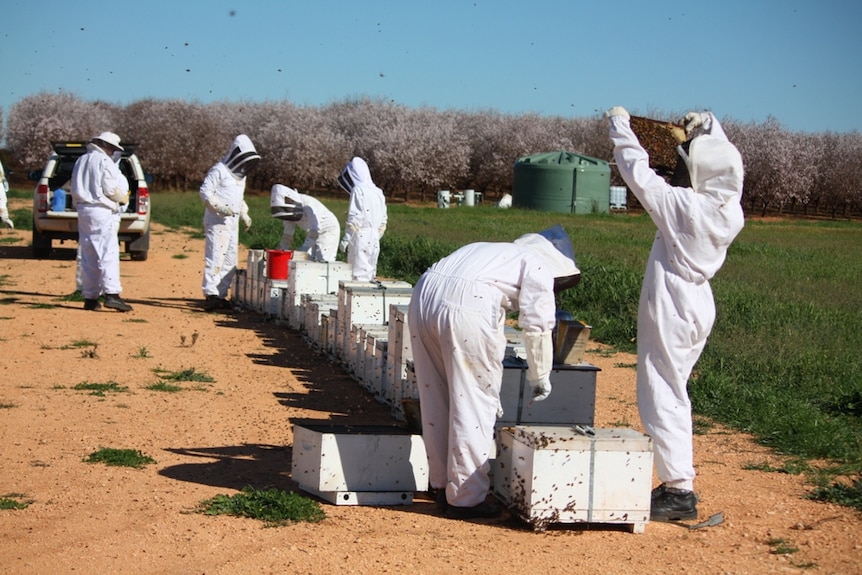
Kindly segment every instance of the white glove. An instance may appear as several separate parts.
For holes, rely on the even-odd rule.
[[[225,217],[230,217],[235,215],[235,213],[230,207],[225,204],[208,200],[206,202],[207,207],[220,216]]]
[[[628,111],[623,107],[619,106],[615,106],[605,111],[605,117],[609,119],[616,116],[621,116],[626,119],[630,119],[630,115]]]
[[[689,112],[684,117],[682,121],[687,136],[691,136],[693,132],[704,124],[704,115],[697,112]]]
[[[547,398],[551,392],[551,383],[548,377],[545,377],[536,382],[532,382],[530,383],[532,395],[532,401],[541,401]]]
[[[339,250],[342,252],[346,252],[348,247],[348,241],[345,237],[345,239],[342,239],[339,245]]]
[[[549,377],[553,366],[553,348],[552,331],[542,332],[523,332],[527,365],[526,380],[532,391],[534,401],[540,401],[544,399],[550,394],[551,386]]]
[[[248,232],[252,225],[252,220],[248,213],[248,205],[244,200],[243,202],[240,214],[240,218],[244,226],[246,232]]]
[[[127,188],[123,191],[119,186],[106,195],[107,197],[121,205],[128,205],[129,202],[130,192]]]

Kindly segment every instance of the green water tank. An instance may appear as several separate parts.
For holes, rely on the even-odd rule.
[[[609,209],[610,167],[606,161],[566,151],[553,151],[519,158],[514,165],[513,190],[513,207],[546,211],[583,214],[594,213],[607,213]]]

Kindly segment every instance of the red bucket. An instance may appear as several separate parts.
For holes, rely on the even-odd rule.
[[[266,250],[267,272],[267,278],[275,280],[286,280],[288,277],[288,268],[289,262],[293,255],[293,251],[272,250]]]

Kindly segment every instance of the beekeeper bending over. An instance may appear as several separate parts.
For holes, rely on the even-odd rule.
[[[624,108],[616,107],[607,111],[616,162],[623,179],[647,211],[658,229],[649,255],[640,297],[637,334],[638,359],[637,374],[638,407],[645,432],[653,438],[657,476],[662,484],[652,491],[651,520],[693,519],[697,517],[694,477],[691,406],[687,390],[688,378],[705,345],[715,320],[715,307],[709,281],[722,266],[728,247],[743,227],[744,219],[740,202],[743,186],[743,166],[740,153],[729,141],[713,113],[688,113],[683,120],[689,140],[677,148],[688,171],[690,187],[673,187],[650,168],[648,155],[630,127],[629,114]]]
[[[385,231],[387,223],[387,210],[383,191],[373,183],[367,163],[362,158],[353,157],[339,176],[338,181],[339,186],[350,195],[349,205],[344,234],[339,247],[343,251],[347,250],[347,261],[352,265],[352,280],[357,281],[371,281],[375,279],[380,248],[380,241]]]
[[[291,250],[297,225],[305,231],[305,241],[297,251],[308,254],[309,259],[319,262],[333,262],[336,258],[340,234],[340,225],[336,216],[316,198],[280,184],[275,184],[271,190],[271,215],[283,222],[283,235],[278,246],[279,250]]]
[[[208,311],[230,308],[227,296],[236,269],[238,254],[239,221],[242,220],[247,229],[252,225],[244,195],[247,173],[260,162],[260,158],[248,136],[241,134],[235,138],[224,158],[209,170],[200,189],[200,196],[206,208],[203,221],[205,236],[205,264],[203,275],[202,289],[205,297],[204,309]]]
[[[581,279],[569,237],[560,225],[542,232],[526,234],[511,243],[477,243],[466,245],[433,265],[421,276],[414,288],[408,311],[414,365],[419,392],[423,435],[429,463],[429,484],[437,499],[438,508],[457,518],[493,517],[500,513],[500,507],[485,501],[489,490],[489,451],[492,446],[495,422],[501,411],[500,397],[506,341],[504,326],[507,311],[519,311],[519,325],[523,332],[528,367],[526,374],[535,401],[544,400],[551,392],[550,375],[553,363],[552,330],[555,324],[555,292],[574,286]]]

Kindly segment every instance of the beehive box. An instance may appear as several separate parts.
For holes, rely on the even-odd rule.
[[[235,270],[233,279],[232,292],[232,298],[234,302],[239,305],[244,306],[246,301],[247,276],[247,269],[239,268]]]
[[[292,450],[292,477],[303,490],[337,505],[411,505],[415,491],[428,491],[428,467],[424,443],[421,436],[395,426],[352,426],[333,424],[329,422],[305,422],[293,425],[294,443]]]
[[[321,316],[329,310],[332,305],[336,303],[337,297],[333,295],[323,294],[304,294],[301,298],[301,305],[300,307],[302,320],[300,329],[304,332],[308,340],[316,344],[322,341],[321,336]]]
[[[383,381],[381,377],[380,368],[379,364],[381,359],[378,355],[378,349],[382,346],[385,354],[388,336],[388,332],[374,331],[366,333],[365,338],[364,349],[359,363],[360,367],[361,379],[363,386],[371,392],[377,400],[383,399],[382,393]]]
[[[353,324],[369,324],[386,325],[388,321],[389,305],[394,304],[408,305],[412,292],[412,285],[406,282],[392,281],[390,282],[340,282],[339,286],[338,301],[340,340],[339,348],[336,352],[337,357],[345,361],[351,350],[350,341]]]
[[[553,333],[554,362],[557,364],[575,365],[583,362],[587,345],[591,331],[591,327],[583,322],[575,320],[560,320],[554,328]]]
[[[337,294],[339,282],[350,279],[352,275],[352,267],[347,262],[316,262],[308,260],[291,260],[288,265],[288,283],[287,304],[290,311],[285,315],[290,329],[301,329],[302,318],[301,297],[305,294],[312,294],[333,295]]]
[[[282,301],[286,298],[287,284],[287,280],[281,280],[265,279],[265,286],[264,297],[262,307],[262,312],[264,315],[278,319],[283,319],[282,312],[283,308]]]
[[[388,331],[386,326],[372,324],[370,325],[354,325],[355,343],[349,355],[349,360],[348,371],[370,391],[372,391],[370,383],[365,377],[365,362],[368,349],[369,337],[372,345],[370,351],[373,362],[373,342],[375,337],[388,337]]]
[[[579,432],[570,426],[516,426],[499,429],[497,440],[497,453],[494,461],[493,488],[496,495],[509,506],[514,514],[540,530],[556,523],[624,524],[630,531],[641,533],[649,520],[653,454],[651,438],[631,429],[589,429],[594,435]]]
[[[532,401],[532,392],[526,381],[527,360],[507,356],[504,360],[503,379],[500,396],[503,414],[497,421],[498,426],[525,424],[569,424],[594,425],[597,374],[601,369],[586,362],[576,365],[555,365],[550,375],[552,387],[551,395],[547,399],[537,402]]]
[[[408,359],[412,359],[412,350],[408,319],[408,305],[390,304],[390,309],[388,327],[388,341],[386,359],[384,384],[382,390],[386,403],[393,405],[400,405],[401,397],[402,382],[406,376],[406,363]]]

